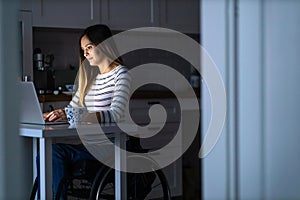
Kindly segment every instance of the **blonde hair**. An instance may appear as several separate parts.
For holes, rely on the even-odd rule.
[[[84,103],[84,98],[90,89],[95,80],[97,75],[99,74],[99,68],[91,66],[88,63],[88,67],[86,63],[87,62],[89,62],[86,59],[85,60],[81,62],[78,73],[77,77],[78,85],[78,90],[79,100],[78,105],[81,106],[85,106]],[[113,68],[117,66],[121,65],[121,62],[115,61],[113,61],[109,67]]]

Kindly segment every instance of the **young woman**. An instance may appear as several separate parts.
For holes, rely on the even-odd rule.
[[[110,29],[104,25],[96,25],[86,28],[79,40],[80,50],[80,65],[77,78],[78,84],[78,89],[69,105],[72,107],[85,107],[91,115],[97,115],[98,121],[102,123],[109,122],[115,122],[121,119],[124,113],[125,107],[128,102],[130,91],[130,79],[127,70],[127,68],[122,65],[122,60],[118,56],[115,46],[113,42],[103,44],[102,42],[112,36]],[[53,146],[52,162],[53,180],[53,190],[54,198],[56,198],[57,191],[59,183],[65,175],[67,167],[82,159],[96,159],[81,145],[55,144]],[[48,121],[55,121],[66,120],[66,115],[63,109],[58,109],[44,115],[44,119]],[[112,58],[118,58],[113,60]]]

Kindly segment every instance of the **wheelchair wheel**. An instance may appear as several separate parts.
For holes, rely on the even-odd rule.
[[[134,200],[139,200],[146,199],[152,192],[156,192],[157,198],[165,200],[171,200],[170,190],[166,179],[162,171],[157,170],[152,172],[142,173],[127,173],[127,199]],[[107,167],[105,167],[101,170],[100,170],[95,179],[91,191],[90,200],[110,200],[115,199],[115,170]]]

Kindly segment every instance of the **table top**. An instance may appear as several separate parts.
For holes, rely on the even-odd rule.
[[[47,125],[24,124],[20,124],[19,134],[20,136],[40,138],[55,137],[59,137],[78,136],[78,132],[79,130],[82,135],[85,131],[87,135],[99,134],[100,131],[102,131],[107,135],[113,135],[113,134],[122,132],[122,131],[116,123],[107,123],[105,124],[85,124],[71,125],[67,124]],[[134,124],[122,124],[123,129],[123,131],[125,127],[125,130],[129,132],[133,132],[137,130],[137,126]]]

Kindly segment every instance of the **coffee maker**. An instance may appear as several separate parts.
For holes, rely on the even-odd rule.
[[[43,54],[40,48],[36,48],[33,52],[34,73],[35,86],[41,93],[46,94],[46,90],[49,93],[53,93],[51,92],[54,88],[54,74],[53,65],[54,55],[52,54]]]
[[[37,48],[33,50],[35,51],[34,52],[33,61],[35,69],[39,71],[44,71],[52,67],[53,62],[54,58],[54,55],[52,54],[43,54],[41,50],[42,49]]]

